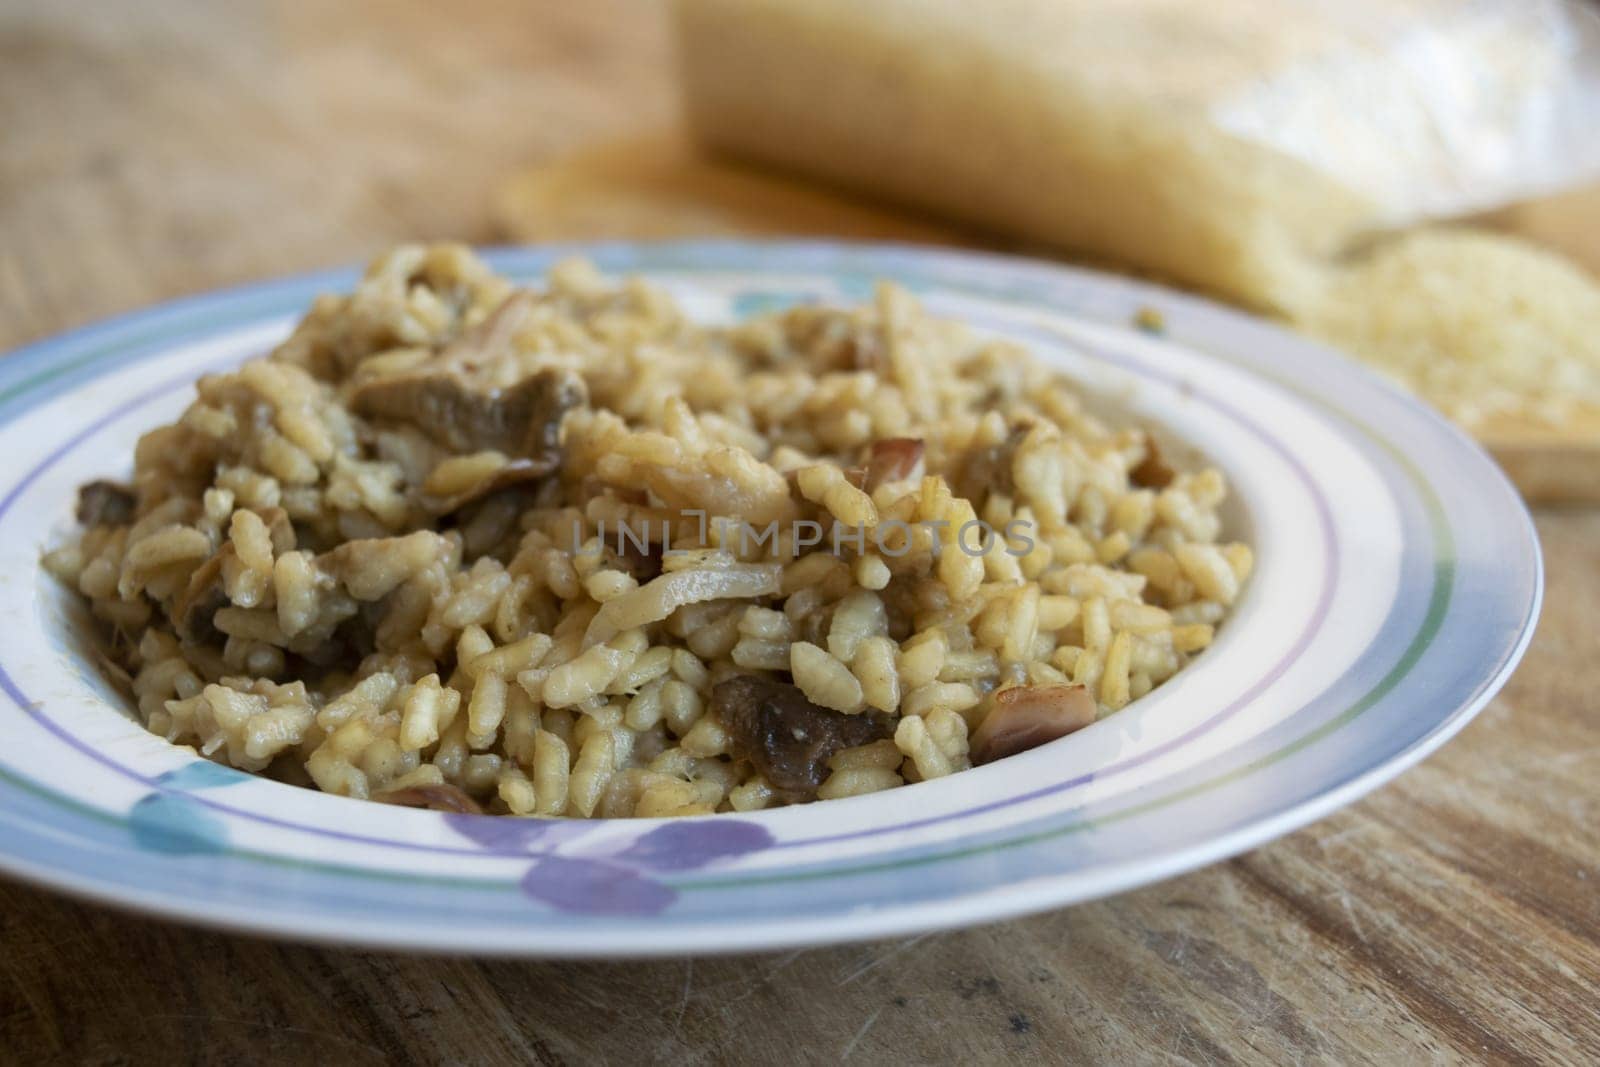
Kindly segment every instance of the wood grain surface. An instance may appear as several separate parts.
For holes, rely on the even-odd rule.
[[[276,944],[139,919],[11,883],[0,883],[0,1063],[321,1063],[932,1062],[1283,1063],[1594,1062],[1600,1048],[1600,664],[1600,513],[1547,511],[1538,516],[1551,580],[1544,620],[1524,665],[1502,695],[1442,753],[1357,805],[1250,855],[1134,893],[1026,920],[900,941],[743,958],[573,964],[427,959]],[[362,259],[399,238],[494,239],[492,192],[510,172],[588,144],[670,126],[676,117],[663,16],[646,2],[389,4],[77,4],[0,2],[0,349],[182,292]]]

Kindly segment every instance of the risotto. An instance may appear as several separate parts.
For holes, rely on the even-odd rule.
[[[1061,737],[1125,706],[1169,678],[1209,645],[1252,569],[1251,549],[1222,539],[1223,478],[1215,469],[1173,470],[1145,431],[1103,422],[1068,382],[1020,349],[925,315],[908,292],[887,284],[862,308],[804,306],[720,328],[693,324],[666,294],[636,279],[613,285],[581,261],[555,267],[542,291],[516,289],[460,246],[400,247],[378,260],[350,296],[322,296],[284,344],[233,372],[203,377],[184,415],[139,440],[131,483],[93,482],[79,492],[79,537],[45,556],[46,567],[84,596],[104,628],[106,657],[150,730],[225,764],[347,796],[458,811],[568,817],[685,816],[851,796],[951,774]]]

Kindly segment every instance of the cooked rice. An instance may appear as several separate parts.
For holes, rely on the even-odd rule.
[[[516,291],[460,246],[405,247],[378,259],[352,295],[321,297],[290,338],[268,357],[201,379],[191,408],[138,443],[131,499],[99,483],[84,490],[82,536],[46,556],[47,567],[90,601],[149,729],[218,761],[348,796],[473,806],[522,816],[667,816],[753,810],[810,796],[846,797],[946,775],[972,765],[969,738],[1006,687],[1086,686],[1104,716],[1153,689],[1207,647],[1252,568],[1248,546],[1221,542],[1222,475],[1167,470],[1144,432],[1103,424],[1068,383],[1020,350],[925,316],[907,292],[884,284],[871,304],[847,310],[801,307],[721,329],[694,326],[664,293],[636,279],[614,287],[583,262],[555,267],[544,292]],[[717,683],[741,676],[797,688],[816,714],[866,727],[839,734],[873,739],[822,750],[811,789],[768,780],[739,722],[718,711]],[[1002,535],[985,555],[951,548],[958,531],[978,518]],[[776,528],[764,541],[738,536],[717,518]],[[946,522],[939,552],[927,523]]]

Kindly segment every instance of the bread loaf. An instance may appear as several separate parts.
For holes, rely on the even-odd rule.
[[[1363,234],[1511,199],[1600,166],[1592,125],[1600,102],[1600,65],[1582,42],[1585,22],[1559,0],[1359,0],[1337,4],[1277,0],[678,0],[677,12],[688,115],[701,140],[719,149],[914,205],[1031,242],[1115,262],[1260,308],[1290,310],[1305,306],[1322,261]]]
[[[1314,280],[1312,265],[1375,213],[1372,206],[1298,162],[1200,123],[1181,101],[1204,69],[1173,69],[1186,35],[1214,5],[1161,4],[1174,19],[1085,19],[1078,5],[1047,0],[876,0],[679,0],[681,63],[690,120],[699,137],[710,146],[915,205],[1032,241],[1106,257],[1259,307],[1297,306]],[[1152,5],[1137,1],[1124,10],[1149,15]],[[1092,10],[1113,13],[1123,6],[1095,3]]]

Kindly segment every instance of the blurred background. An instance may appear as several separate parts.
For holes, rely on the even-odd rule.
[[[89,4],[5,0],[0,15],[0,202],[4,216],[3,285],[27,290],[55,283],[41,269],[70,271],[79,297],[75,316],[91,317],[193,289],[367,258],[394,241],[409,239],[495,240],[491,202],[498,186],[520,167],[539,164],[598,140],[672,125],[679,115],[665,8],[645,0],[528,3],[474,0],[444,6],[424,3],[207,3],[190,0]],[[36,335],[66,322],[12,323],[13,331]],[[58,251],[67,247],[92,251],[58,264]]]
[[[1361,804],[1249,856],[1113,900],[977,931],[756,959],[616,965],[442,963],[260,944],[127,918],[5,883],[0,888],[0,1047],[43,1062],[140,1059],[181,1046],[195,1062],[271,1056],[386,1061],[737,1058],[735,1048],[777,1059],[1073,1058],[1137,1062],[1391,1062],[1399,1054],[1486,1060],[1584,1059],[1600,1042],[1591,1011],[1600,928],[1594,637],[1600,618],[1600,412],[1600,14],[1588,0],[1215,0],[457,0],[451,3],[0,0],[0,350],[163,298],[365,259],[400,241],[502,242],[786,234],[903,240],[1023,252],[1151,277],[1229,301],[1336,344],[1436,405],[1489,446],[1536,504],[1552,582],[1542,630],[1516,680],[1455,745]]]
[[[1365,0],[1343,5],[1237,0],[1199,6],[1171,0],[1010,0],[982,7],[951,0],[594,0],[470,0],[452,5],[301,2],[85,4],[0,2],[0,291],[10,295],[12,342],[189,291],[368,258],[398,240],[522,241],[797,234],[937,242],[1033,253],[1150,276],[1270,314],[1350,352],[1430,400],[1485,441],[1534,501],[1600,501],[1600,188],[1600,7],[1582,0]]]

